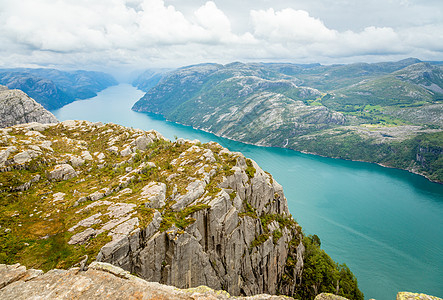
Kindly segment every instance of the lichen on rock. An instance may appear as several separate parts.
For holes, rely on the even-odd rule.
[[[48,270],[55,267],[66,269],[76,264],[86,255],[92,260],[110,263],[142,278],[182,288],[196,287],[203,285],[227,291],[230,295],[278,294],[296,295],[302,284],[305,250],[301,228],[290,215],[282,187],[253,161],[236,152],[232,152],[216,143],[202,144],[198,141],[179,140],[171,142],[155,131],[144,131],[113,124],[94,123],[85,121],[65,121],[58,124],[41,126],[38,135],[27,134],[39,126],[15,126],[1,131],[4,143],[0,145],[2,169],[0,176],[0,198],[5,208],[1,213],[1,226],[11,230],[0,236],[0,242],[8,246],[0,256],[1,261],[26,262],[28,266]],[[34,155],[18,164],[14,160],[16,154],[26,152]]]

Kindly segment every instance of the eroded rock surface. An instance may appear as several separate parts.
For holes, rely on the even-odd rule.
[[[16,265],[12,266],[0,265],[0,298],[5,300],[38,299],[78,299],[82,300],[101,299],[143,299],[186,300],[197,299],[202,300],[231,299],[256,300],[274,300],[285,299],[285,297],[266,295],[258,295],[251,297],[231,297],[227,292],[214,290],[204,286],[191,289],[181,289],[153,282],[148,282],[130,274],[122,269],[106,263],[92,263],[84,273],[77,268],[66,270],[52,270],[46,273],[32,269],[28,270],[23,266]]]
[[[232,295],[277,294],[295,295],[301,289],[305,254],[304,237],[300,227],[289,213],[282,187],[253,161],[236,152],[232,152],[216,143],[202,143],[181,139],[171,142],[155,131],[144,131],[113,124],[92,123],[85,121],[65,121],[57,124],[26,124],[0,129],[0,190],[8,196],[0,219],[9,221],[0,231],[5,241],[11,241],[18,246],[5,254],[12,261],[17,258],[13,251],[21,251],[20,259],[41,266],[56,266],[67,270],[87,254],[89,260],[110,263],[142,278],[182,288],[190,288],[202,285],[225,290]],[[42,250],[38,252],[28,251],[27,247]]]
[[[23,123],[37,122],[44,123],[56,123],[57,121],[56,117],[41,105],[31,98],[25,93],[19,90],[10,90],[3,86],[0,86],[0,127],[5,127]]]
[[[437,297],[424,294],[420,293],[403,292],[399,292],[397,295],[396,300],[442,300],[442,298]]]

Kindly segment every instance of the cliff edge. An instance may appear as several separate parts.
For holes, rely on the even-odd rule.
[[[0,200],[4,208],[0,213],[0,263],[22,263],[29,267],[47,270],[54,268],[70,268],[88,255],[88,263],[94,260],[113,264],[144,279],[184,288],[205,285],[217,290],[224,290],[233,295],[282,294],[309,299],[321,291],[331,291],[352,299],[363,299],[355,278],[346,266],[335,264],[319,246],[317,239],[304,236],[301,228],[289,213],[282,187],[252,160],[212,142],[207,144],[181,139],[171,142],[155,131],[145,131],[112,124],[93,123],[85,121],[65,121],[57,124],[43,124],[35,123],[18,125],[0,130]]]

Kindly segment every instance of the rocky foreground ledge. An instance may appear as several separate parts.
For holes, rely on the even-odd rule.
[[[32,269],[27,270],[23,265],[0,265],[0,299],[6,300],[51,299],[86,299],[90,300],[97,299],[137,299],[188,300],[195,299],[202,300],[219,299],[270,300],[279,300],[288,299],[288,297],[267,295],[263,294],[249,297],[233,297],[224,291],[217,291],[204,286],[188,289],[179,289],[174,287],[153,282],[149,282],[132,275],[120,268],[107,263],[93,262],[86,271],[82,271],[78,268],[72,268],[68,270],[55,269],[45,273],[41,271]]]
[[[225,291],[212,289],[206,286],[200,286],[195,288],[181,289],[159,283],[146,281],[120,268],[107,263],[99,262],[92,262],[86,270],[76,267],[66,270],[54,269],[45,273],[41,270],[27,269],[19,264],[11,265],[0,264],[0,299],[6,300],[37,299],[77,299],[81,300],[108,299],[136,299],[188,300],[227,300],[231,299],[246,300],[276,300],[293,299],[286,296],[279,296],[263,294],[243,297],[232,296]],[[399,292],[396,300],[442,300],[441,298],[420,294],[404,292]],[[316,296],[314,300],[347,300],[347,298],[328,293],[323,293]]]

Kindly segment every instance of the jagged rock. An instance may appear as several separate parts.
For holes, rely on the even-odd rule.
[[[79,157],[75,156],[73,156],[70,161],[72,166],[74,167],[78,167],[83,165],[85,163],[85,159],[83,159]]]
[[[96,201],[104,197],[105,195],[105,193],[100,191],[97,191],[87,196],[88,199],[92,201]]]
[[[108,299],[137,299],[154,300],[158,299],[169,300],[189,300],[193,299],[206,300],[226,300],[230,299],[249,300],[276,300],[285,299],[285,297],[266,295],[259,295],[251,297],[231,297],[226,291],[217,291],[204,286],[181,290],[174,287],[152,282],[148,282],[135,276],[120,268],[107,263],[93,262],[84,272],[77,268],[72,268],[68,270],[59,270],[55,269],[45,273],[33,269],[27,270],[24,266],[16,265],[9,266],[0,264],[0,298],[6,300],[49,299],[77,299],[81,300]]]
[[[139,225],[139,221],[137,217],[130,219],[113,228],[110,233],[112,235],[128,235],[133,231],[135,227]]]
[[[349,299],[340,296],[329,293],[321,293],[315,297],[315,300],[347,300]]]
[[[99,212],[81,221],[77,224],[69,229],[67,230],[71,232],[73,231],[80,226],[88,228],[95,224],[98,224],[102,222],[99,218],[102,214]]]
[[[44,131],[35,131],[37,124],[28,124],[0,130],[2,171],[1,184],[9,189],[8,194],[28,189],[26,193],[12,195],[27,203],[24,208],[8,207],[8,212],[18,210],[6,217],[16,217],[18,226],[8,230],[16,234],[18,243],[28,243],[21,225],[40,222],[35,233],[39,239],[46,239],[54,235],[55,227],[61,238],[61,242],[79,246],[71,247],[74,257],[81,257],[87,250],[90,259],[111,263],[143,278],[184,288],[204,285],[218,289],[222,288],[234,295],[249,295],[280,292],[291,296],[300,288],[305,250],[301,230],[289,213],[282,187],[253,161],[245,158],[241,153],[233,153],[215,143],[189,142],[171,143],[154,131],[146,132],[113,124],[97,124],[85,121],[67,121],[56,125],[45,125]],[[25,151],[36,156],[32,164],[14,165],[14,156]],[[162,143],[145,151],[137,148],[137,140],[141,137]],[[117,149],[126,149],[128,156],[112,155],[100,146],[112,144]],[[65,183],[56,183],[36,179],[44,170],[51,181],[78,178]],[[46,262],[48,258],[26,253],[26,261]],[[88,163],[76,171],[70,164],[77,165],[73,157]],[[8,179],[20,174],[18,185]],[[49,208],[43,215],[40,206]],[[289,256],[292,264],[288,267]],[[60,219],[64,226],[59,226]]]
[[[182,288],[192,286],[205,285],[218,289],[222,287],[232,294],[237,295],[243,294],[250,295],[261,293],[276,293],[281,276],[284,270],[289,251],[287,246],[293,237],[293,232],[285,228],[282,229],[282,236],[275,244],[271,235],[265,242],[253,247],[251,242],[263,232],[260,219],[238,215],[243,209],[241,203],[236,209],[228,194],[223,190],[208,199],[209,208],[192,214],[196,221],[183,231],[174,226],[163,232],[158,229],[162,220],[161,215],[156,213],[152,222],[145,230],[140,230],[106,245],[97,256],[97,260],[111,263],[119,266],[148,280],[161,282]],[[234,174],[224,179],[219,186],[234,191],[241,202],[246,201],[255,207],[257,214],[278,214],[289,217],[289,213],[282,189],[274,180],[271,184],[270,176],[263,171],[252,161],[256,174],[250,179],[244,170],[248,167],[244,156],[237,154],[237,166],[233,167]],[[195,180],[186,187],[187,193],[175,198],[176,203],[171,206],[173,210],[180,211],[204,195],[206,185],[205,181]],[[192,153],[202,152],[197,146],[193,146],[185,152]],[[298,247],[298,257],[303,257],[304,247]],[[186,153],[180,157],[186,160]],[[302,263],[297,266],[302,269]]]
[[[26,267],[19,264],[10,265],[0,264],[0,290],[9,285],[20,280],[23,281],[27,281],[32,279],[42,274],[44,271],[31,269],[27,270]],[[1,298],[4,299],[6,298]]]
[[[188,205],[198,198],[203,194],[205,190],[204,189],[206,185],[206,183],[200,180],[196,180],[196,181],[190,183],[186,188],[187,192],[188,191],[185,195],[181,196],[176,199],[176,204],[172,205],[172,209],[177,210],[175,211],[181,210]]]
[[[162,183],[151,182],[149,184],[142,188],[141,196],[142,198],[146,198],[149,202],[148,202],[144,204],[148,207],[155,208],[159,208],[165,205],[166,193],[166,184]]]
[[[153,142],[151,138],[146,136],[140,136],[135,140],[136,148],[143,151],[144,150],[146,150],[147,146]]]
[[[19,153],[14,156],[14,163],[17,164],[24,164],[32,160],[32,158],[37,157],[38,155],[35,151],[29,150],[28,151],[24,151]]]
[[[10,146],[4,150],[0,150],[0,167],[3,167],[5,164],[10,154],[15,152],[17,151],[17,147],[13,146]]]
[[[87,228],[87,229],[83,231],[72,236],[68,243],[69,244],[83,244],[92,237],[96,234],[96,232],[95,230],[91,228]]]
[[[64,193],[59,192],[54,194],[53,195],[53,202],[59,201],[63,201],[66,194]]]
[[[83,151],[81,156],[83,156],[81,157],[85,160],[93,160],[93,158],[90,153],[89,151]]]
[[[132,151],[130,147],[129,146],[127,147],[121,151],[120,150],[120,155],[123,157],[128,156],[132,154]]]
[[[58,122],[55,116],[34,100],[21,90],[10,90],[3,86],[1,86],[0,93],[0,127],[6,127],[18,124],[31,122],[50,123],[54,123]]]
[[[77,176],[76,172],[72,166],[68,164],[59,164],[61,165],[56,165],[51,171],[47,172],[47,176],[49,180],[53,180],[57,181],[64,180],[68,180]]]
[[[16,191],[22,191],[22,192],[27,190],[31,187],[32,183],[38,182],[40,180],[41,176],[37,174],[29,181],[17,187],[15,187],[11,190]]]
[[[396,300],[442,300],[442,298],[437,297],[419,293],[401,292],[400,291],[397,295]]]
[[[107,148],[108,151],[113,153],[116,154],[118,153],[118,147],[114,146],[110,146],[112,147]]]

